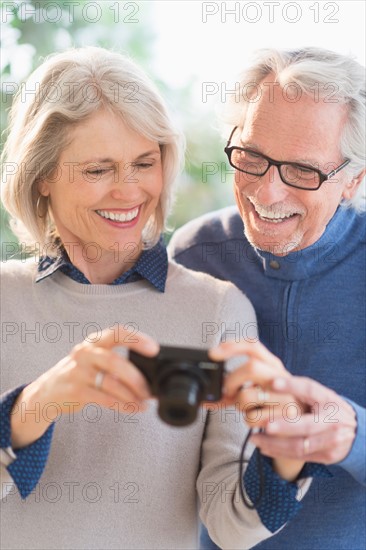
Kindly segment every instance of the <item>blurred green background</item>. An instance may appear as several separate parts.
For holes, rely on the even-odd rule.
[[[12,2],[2,2],[1,44],[2,48],[1,65],[2,94],[1,103],[1,123],[2,147],[6,137],[7,114],[12,102],[13,92],[42,61],[49,54],[70,47],[96,45],[127,53],[144,68],[156,83],[169,105],[172,112],[186,135],[187,142],[186,165],[179,182],[176,203],[169,222],[170,227],[177,228],[187,221],[203,213],[233,203],[230,168],[226,163],[223,151],[223,141],[218,131],[214,113],[203,110],[197,110],[192,91],[197,84],[194,75],[182,85],[175,87],[167,83],[167,75],[161,74],[153,62],[154,46],[157,36],[154,26],[154,16],[155,2],[93,2],[82,0],[77,2],[28,0],[24,1],[17,0]],[[16,241],[10,230],[6,213],[1,208],[1,242]]]

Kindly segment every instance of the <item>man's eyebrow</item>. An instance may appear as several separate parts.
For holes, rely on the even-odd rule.
[[[294,159],[290,160],[286,159],[282,162],[288,162],[300,164],[303,164],[310,167],[317,168],[317,170],[319,166],[319,162],[313,159],[307,158],[299,158],[301,157]],[[248,148],[254,150],[259,153],[262,154],[266,155],[265,154],[255,143],[249,142],[243,142],[240,138],[240,146],[244,148]],[[270,156],[268,157],[273,158],[269,155],[265,156]],[[277,160],[279,159],[275,159],[273,160]]]
[[[253,149],[259,152],[261,152],[260,151],[259,147],[255,144],[251,142],[243,142],[240,138],[240,146],[243,147]]]

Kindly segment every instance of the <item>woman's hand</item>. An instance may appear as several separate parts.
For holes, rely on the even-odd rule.
[[[210,357],[217,361],[225,361],[236,356],[246,355],[248,359],[244,364],[226,376],[224,387],[224,403],[236,405],[240,410],[246,423],[252,428],[261,428],[266,431],[267,426],[286,415],[290,422],[299,412],[303,413],[303,406],[289,393],[277,393],[272,390],[272,383],[275,378],[286,378],[291,376],[282,363],[280,359],[271,353],[264,345],[259,342],[250,343],[245,341],[239,342],[229,342],[223,343],[210,351]],[[296,478],[304,465],[304,460],[291,457],[273,455],[274,470],[285,479],[292,480]]]
[[[92,402],[104,407],[111,407],[132,402],[136,403],[141,411],[145,409],[144,400],[150,397],[150,392],[144,376],[129,360],[119,355],[113,348],[119,346],[127,347],[147,356],[155,356],[159,350],[158,344],[150,337],[140,332],[135,335],[137,341],[130,343],[130,333],[121,326],[106,329],[99,335],[89,335],[88,341],[75,346],[67,356],[25,388],[14,402],[11,418],[12,448],[19,448],[29,445],[43,435],[52,421],[61,414],[70,413],[70,406],[73,412],[79,411],[88,403]],[[40,414],[26,414],[28,411],[40,411]],[[47,410],[47,415],[42,414],[42,410]],[[55,418],[51,417],[53,410]]]

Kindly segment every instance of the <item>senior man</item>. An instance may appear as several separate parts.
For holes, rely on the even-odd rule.
[[[233,101],[228,109],[229,137],[225,150],[230,164],[235,170],[235,197],[237,205],[199,218],[176,232],[170,246],[172,256],[184,265],[233,282],[250,298],[257,312],[261,340],[285,365],[292,375],[288,380],[274,381],[273,390],[292,394],[305,405],[305,411],[292,421],[285,415],[281,422],[268,422],[263,433],[255,435],[252,440],[268,462],[275,456],[304,459],[314,481],[302,502],[302,509],[282,530],[254,548],[275,550],[294,549],[360,549],[366,547],[365,524],[365,443],[365,222],[363,189],[365,170],[365,96],[364,69],[353,59],[327,50],[307,48],[295,51],[260,50],[253,64],[241,76],[240,101]],[[273,518],[258,506],[256,510],[274,533]],[[204,531],[201,542],[203,548],[217,548]],[[237,340],[246,327],[239,327]]]

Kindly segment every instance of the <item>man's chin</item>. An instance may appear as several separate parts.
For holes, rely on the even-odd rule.
[[[300,240],[284,241],[277,241],[269,239],[267,241],[263,235],[262,238],[257,238],[252,235],[249,235],[244,232],[245,235],[250,244],[255,248],[261,251],[270,253],[277,256],[285,256],[299,248]]]

